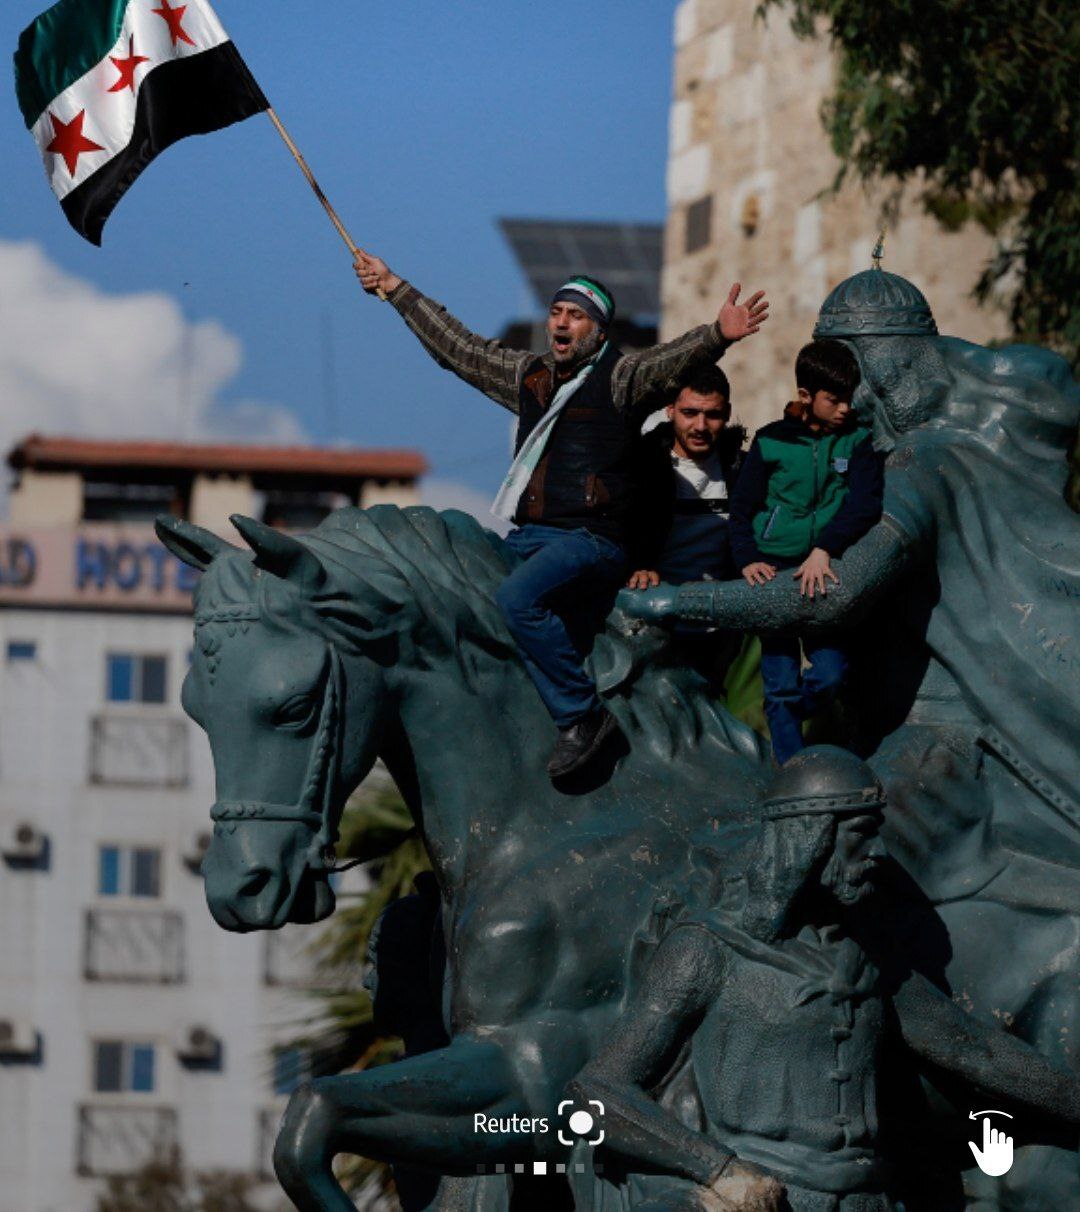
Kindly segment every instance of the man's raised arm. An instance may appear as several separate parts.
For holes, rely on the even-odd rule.
[[[617,603],[629,616],[656,622],[667,619],[705,621],[722,628],[766,633],[796,627],[811,633],[815,628],[830,629],[856,621],[917,559],[917,549],[892,520],[886,517],[846,553],[834,566],[840,581],[825,593],[811,598],[802,594],[798,582],[781,575],[763,584],[750,585],[744,581],[696,582],[677,587],[663,585],[648,591],[621,591]]]
[[[382,260],[363,252],[358,252],[354,265],[355,271],[365,291],[371,295],[381,291],[436,362],[514,413],[518,412],[520,382],[526,368],[535,356],[527,352],[508,349],[498,342],[475,334],[449,313],[442,305],[427,297],[390,270]]]
[[[617,408],[634,410],[657,393],[670,387],[693,365],[714,364],[730,345],[757,332],[768,318],[768,304],[763,291],[757,291],[741,304],[738,300],[741,285],[735,282],[714,323],[700,326],[671,341],[626,356],[618,363],[613,374],[613,398]]]

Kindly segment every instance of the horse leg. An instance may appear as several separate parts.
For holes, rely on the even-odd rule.
[[[297,1089],[291,1098],[274,1150],[274,1167],[280,1182],[299,1212],[356,1212],[331,1170],[334,1156],[345,1153],[438,1171],[467,1175],[478,1163],[507,1158],[520,1160],[529,1140],[520,1134],[491,1135],[476,1132],[474,1115],[508,1117],[527,1114],[526,1103],[512,1069],[499,1044],[461,1036],[448,1047],[360,1073],[318,1079]]]

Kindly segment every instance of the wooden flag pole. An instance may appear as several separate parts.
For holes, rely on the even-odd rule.
[[[271,106],[266,111],[275,128],[285,143],[332,222],[354,258],[361,251],[352,239],[332,205],[320,186],[303,156]],[[386,293],[380,289],[376,292],[381,300],[386,300]]]

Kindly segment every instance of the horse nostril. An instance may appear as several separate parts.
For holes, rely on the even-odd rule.
[[[251,869],[246,878],[239,888],[239,895],[246,897],[257,897],[266,887],[271,877],[271,868],[260,866]]]

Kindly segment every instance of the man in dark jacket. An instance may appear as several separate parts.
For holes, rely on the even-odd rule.
[[[716,366],[693,368],[674,385],[662,414],[666,419],[650,428],[653,418],[647,423],[638,459],[639,496],[632,529],[631,555],[634,568],[627,587],[646,590],[662,581],[675,585],[691,581],[727,579],[736,575],[731,559],[728,530],[729,500],[737,479],[746,432],[741,425],[731,425],[731,388],[725,373]]]
[[[548,769],[554,779],[583,768],[615,728],[583,666],[583,654],[593,638],[580,624],[598,613],[596,603],[612,597],[627,575],[627,519],[633,498],[633,452],[641,422],[640,406],[693,365],[714,363],[731,343],[757,331],[768,315],[762,291],[740,305],[736,283],[715,321],[652,349],[625,356],[608,340],[616,306],[611,292],[593,278],[575,276],[554,294],[547,319],[549,351],[545,356],[510,349],[472,333],[443,308],[396,275],[379,258],[358,253],[355,272],[367,293],[383,293],[436,361],[518,416],[514,460],[492,511],[518,525],[506,542],[521,559],[499,590],[498,603],[530,675],[560,733]]]

